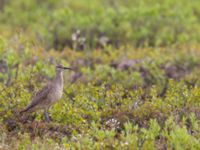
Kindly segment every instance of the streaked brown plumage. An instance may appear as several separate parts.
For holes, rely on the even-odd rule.
[[[31,103],[23,110],[19,113],[31,112],[35,111],[38,109],[44,109],[45,117],[46,120],[49,121],[50,121],[49,117],[48,112],[49,107],[59,100],[62,96],[63,90],[63,69],[72,69],[70,68],[64,67],[61,65],[57,65],[56,68],[56,75],[55,79],[50,82],[41,90],[37,93],[36,94],[33,98]]]

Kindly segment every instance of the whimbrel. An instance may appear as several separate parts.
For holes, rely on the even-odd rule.
[[[50,120],[48,112],[48,110],[50,107],[51,106],[61,98],[63,93],[63,71],[64,69],[68,69],[72,70],[73,69],[66,67],[61,66],[63,65],[57,65],[56,68],[56,74],[55,79],[51,81],[42,89],[38,92],[36,94],[33,98],[31,103],[23,110],[19,113],[21,114],[27,112],[31,112],[35,111],[39,109],[44,109],[45,120],[49,122]]]

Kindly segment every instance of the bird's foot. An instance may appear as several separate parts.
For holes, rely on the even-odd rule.
[[[47,122],[51,122],[51,120],[47,111],[45,111],[45,121]]]
[[[45,122],[50,123],[51,121],[51,119],[49,118],[45,118]]]

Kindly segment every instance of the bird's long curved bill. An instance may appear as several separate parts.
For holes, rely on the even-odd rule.
[[[72,68],[66,67],[62,67],[62,69],[74,70]]]
[[[57,65],[56,67],[59,68],[64,69],[73,70],[75,70],[69,67],[66,67]]]

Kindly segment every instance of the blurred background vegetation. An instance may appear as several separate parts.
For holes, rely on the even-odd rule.
[[[195,150],[200,149],[200,59],[200,0],[194,0],[118,0],[39,0],[0,0],[0,149],[73,149],[136,149],[152,150],[156,149]],[[65,83],[63,98],[50,109],[52,123],[45,123],[41,111],[29,115],[26,123],[21,122],[18,112],[26,106],[32,96],[55,75],[54,65],[58,62],[74,68],[76,72],[64,72]]]
[[[31,32],[43,43],[45,47],[50,48],[61,49],[66,46],[71,48],[76,45],[79,48],[84,48],[86,47],[91,48],[102,46],[109,44],[113,45],[117,47],[121,45],[128,44],[133,45],[138,47],[143,46],[165,46],[173,44],[191,43],[198,43],[200,40],[200,25],[199,27],[200,17],[199,0],[156,0],[158,1],[150,0],[143,0],[139,1],[133,0],[98,0],[94,1],[90,0],[58,0],[60,1],[52,0],[46,0],[42,1],[34,0],[19,0],[15,1],[7,0],[1,0],[0,15],[0,20],[1,32],[7,32],[12,34],[12,31],[21,30]],[[72,36],[78,34],[78,39],[71,38]],[[77,30],[81,32],[77,34]]]

